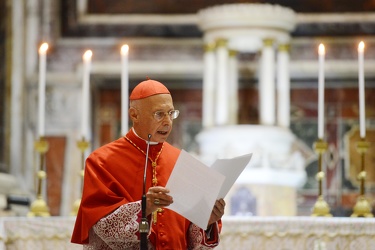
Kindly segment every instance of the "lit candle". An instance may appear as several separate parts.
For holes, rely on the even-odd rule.
[[[319,44],[319,68],[318,89],[318,137],[319,139],[323,139],[324,135],[324,66],[325,48],[323,44]]]
[[[81,131],[82,139],[88,139],[89,127],[89,96],[90,88],[89,84],[90,80],[91,60],[92,56],[92,50],[88,50],[84,53],[83,58],[83,75],[82,96],[82,102]]]
[[[122,64],[121,71],[121,135],[125,135],[127,133],[128,129],[128,90],[129,86],[128,73],[129,72],[128,67],[128,56],[129,46],[124,44],[121,48],[121,60]]]
[[[39,79],[38,100],[38,133],[39,137],[41,137],[45,135],[45,99],[46,77],[46,56],[48,47],[48,43],[44,43],[40,46],[39,51]]]
[[[365,121],[365,103],[364,82],[364,49],[365,45],[363,41],[361,41],[358,46],[358,56],[359,76],[359,106],[360,126],[360,136],[361,138],[365,138],[366,134]]]

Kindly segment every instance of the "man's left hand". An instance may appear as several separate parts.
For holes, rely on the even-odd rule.
[[[224,214],[225,205],[225,201],[222,199],[218,199],[220,200],[216,200],[215,204],[212,211],[208,224],[208,226],[209,226],[217,221],[221,219]]]

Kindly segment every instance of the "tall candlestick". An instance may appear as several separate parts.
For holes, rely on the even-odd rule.
[[[318,137],[319,139],[323,139],[324,135],[324,66],[325,48],[323,44],[319,44],[319,77],[318,82],[319,80],[318,87]]]
[[[83,75],[82,96],[82,101],[81,132],[82,138],[87,140],[88,139],[89,127],[89,94],[90,88],[89,84],[90,80],[91,60],[92,56],[92,50],[88,50],[84,53],[83,58]]]
[[[45,135],[45,99],[46,77],[46,56],[48,47],[48,43],[44,43],[40,46],[39,51],[39,78],[38,99],[38,133],[39,137],[41,137]]]
[[[124,44],[121,48],[121,60],[122,64],[121,71],[121,135],[125,135],[127,133],[128,129],[128,90],[129,86],[128,71],[129,73],[128,66],[128,56],[129,46]]]
[[[361,138],[365,138],[366,134],[365,121],[365,104],[364,75],[364,48],[365,46],[363,41],[361,41],[358,46],[358,56],[359,76],[359,105],[360,125],[360,136]]]

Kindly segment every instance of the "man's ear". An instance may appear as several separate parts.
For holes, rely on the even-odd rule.
[[[133,122],[138,120],[138,110],[133,107],[130,107],[129,110],[129,114],[130,118]]]

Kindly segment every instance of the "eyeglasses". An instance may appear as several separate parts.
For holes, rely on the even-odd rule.
[[[158,121],[159,121],[163,120],[166,115],[169,115],[170,119],[172,120],[176,119],[179,115],[179,110],[171,110],[167,112],[159,111],[157,111],[153,113],[154,118]]]

